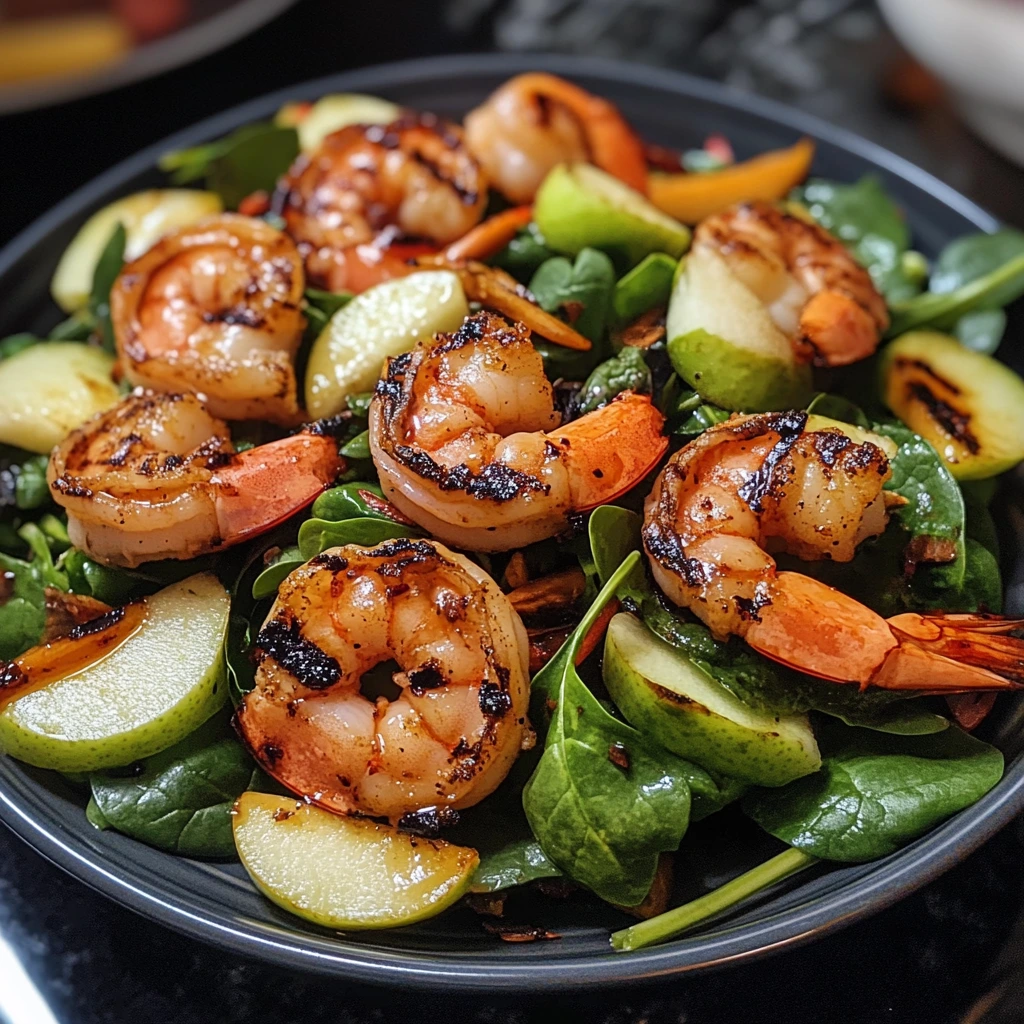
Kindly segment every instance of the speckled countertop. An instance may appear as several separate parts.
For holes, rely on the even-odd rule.
[[[919,1024],[977,1020],[991,965],[1000,958],[1024,958],[1024,822],[1018,821],[942,879],[874,918],[812,945],[757,963],[663,985],[538,1002],[512,997],[467,1000],[385,992],[287,972],[217,951],[147,922],[71,880],[0,828],[0,931],[9,939],[63,1024],[292,1022],[354,1024],[391,1020],[511,1024],[562,1019],[628,1024],[819,1024]],[[121,93],[81,101],[55,110],[0,119],[5,154],[32,154],[0,167],[0,241],[8,237],[76,185],[138,148],[198,118],[282,85],[360,64],[423,54],[493,46],[607,53],[693,70],[783,99],[875,139],[932,171],[1008,221],[1024,225],[1024,175],[972,138],[940,102],[911,114],[884,98],[882,85],[898,52],[869,5],[858,0],[761,0],[757,3],[702,0],[454,0],[439,4],[379,0],[370,6],[307,0],[250,38],[211,58]],[[990,1024],[1024,1020],[1020,1006],[983,1018]]]

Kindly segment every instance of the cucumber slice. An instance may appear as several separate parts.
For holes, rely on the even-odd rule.
[[[0,363],[0,442],[45,455],[73,429],[94,415],[111,407],[120,399],[118,388],[111,378],[115,360],[113,356],[96,347],[74,342],[47,342],[29,347]]]
[[[96,212],[81,228],[63,254],[51,283],[51,292],[58,305],[69,314],[87,305],[96,265],[118,222],[122,223],[126,232],[125,261],[131,261],[139,257],[171,230],[193,224],[206,217],[221,213],[222,207],[220,197],[212,192],[189,189],[164,189],[139,192],[116,201]]]
[[[791,342],[775,324],[763,303],[731,270],[719,254],[702,247],[689,254],[681,265],[669,304],[666,323],[669,356],[676,371],[706,401],[731,411],[756,412],[805,407],[811,396],[811,367],[798,361]]]
[[[223,705],[227,697],[222,651],[229,610],[229,596],[215,576],[205,572],[173,585],[148,598],[145,618],[140,628],[102,658],[8,704],[0,714],[0,750],[32,765],[70,773],[127,765],[174,745],[199,726]]]
[[[234,807],[233,828],[236,848],[243,865],[259,890],[273,902],[297,916],[332,929],[381,929],[410,924],[439,914],[465,894],[480,859],[475,850],[441,841],[417,838],[390,826],[362,818],[339,816],[291,798],[248,791],[239,797]]]
[[[758,785],[776,787],[818,770],[822,761],[806,715],[777,716],[748,707],[692,660],[653,634],[642,622],[628,613],[619,613],[611,621],[606,636],[602,676],[612,699],[630,723],[668,749],[714,773]]]
[[[305,385],[306,407],[312,417],[319,418],[334,415],[343,409],[348,395],[372,390],[378,381],[385,359],[408,351],[420,340],[438,333],[456,331],[470,311],[459,278],[449,271],[423,271],[378,285],[362,293],[336,312],[313,345],[308,362]]]
[[[542,183],[535,198],[534,219],[547,244],[553,249],[575,255],[588,246],[604,250],[628,269],[653,252],[663,252],[677,259],[689,246],[691,230],[655,207],[642,195],[607,173],[589,164],[555,166]]]
[[[967,349],[952,337],[931,331],[914,331],[894,340],[883,352],[880,365],[880,386],[884,402],[907,426],[928,440],[945,460],[953,476],[960,480],[981,479],[1001,474],[1024,459],[1024,381],[1008,367],[985,354]]]
[[[329,94],[316,101],[305,115],[298,120],[294,118],[291,105],[286,105],[274,120],[278,123],[293,126],[297,129],[301,151],[307,154],[317,149],[327,135],[353,124],[387,124],[399,117],[401,110],[397,105],[381,98],[362,94],[349,93],[345,94]]]

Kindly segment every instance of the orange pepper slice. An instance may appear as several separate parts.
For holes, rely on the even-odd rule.
[[[669,174],[656,172],[649,175],[648,194],[652,203],[669,215],[687,224],[694,224],[736,203],[757,200],[770,201],[780,199],[806,176],[813,159],[815,149],[812,140],[804,138],[791,147],[764,153],[749,160],[713,172]]]

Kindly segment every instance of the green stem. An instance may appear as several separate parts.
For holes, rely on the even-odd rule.
[[[688,903],[611,935],[611,944],[617,951],[632,951],[667,940],[698,923],[722,911],[732,907],[744,899],[816,863],[818,859],[797,849],[791,848],[709,893]]]

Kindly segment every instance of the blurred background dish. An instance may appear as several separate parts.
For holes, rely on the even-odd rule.
[[[6,0],[0,6],[0,113],[24,110],[102,91],[153,75],[208,54],[253,31],[291,5],[294,0]]]
[[[1011,0],[877,0],[892,29],[907,49],[947,84],[964,119],[989,144],[1018,163],[1024,163],[1024,4]]]

